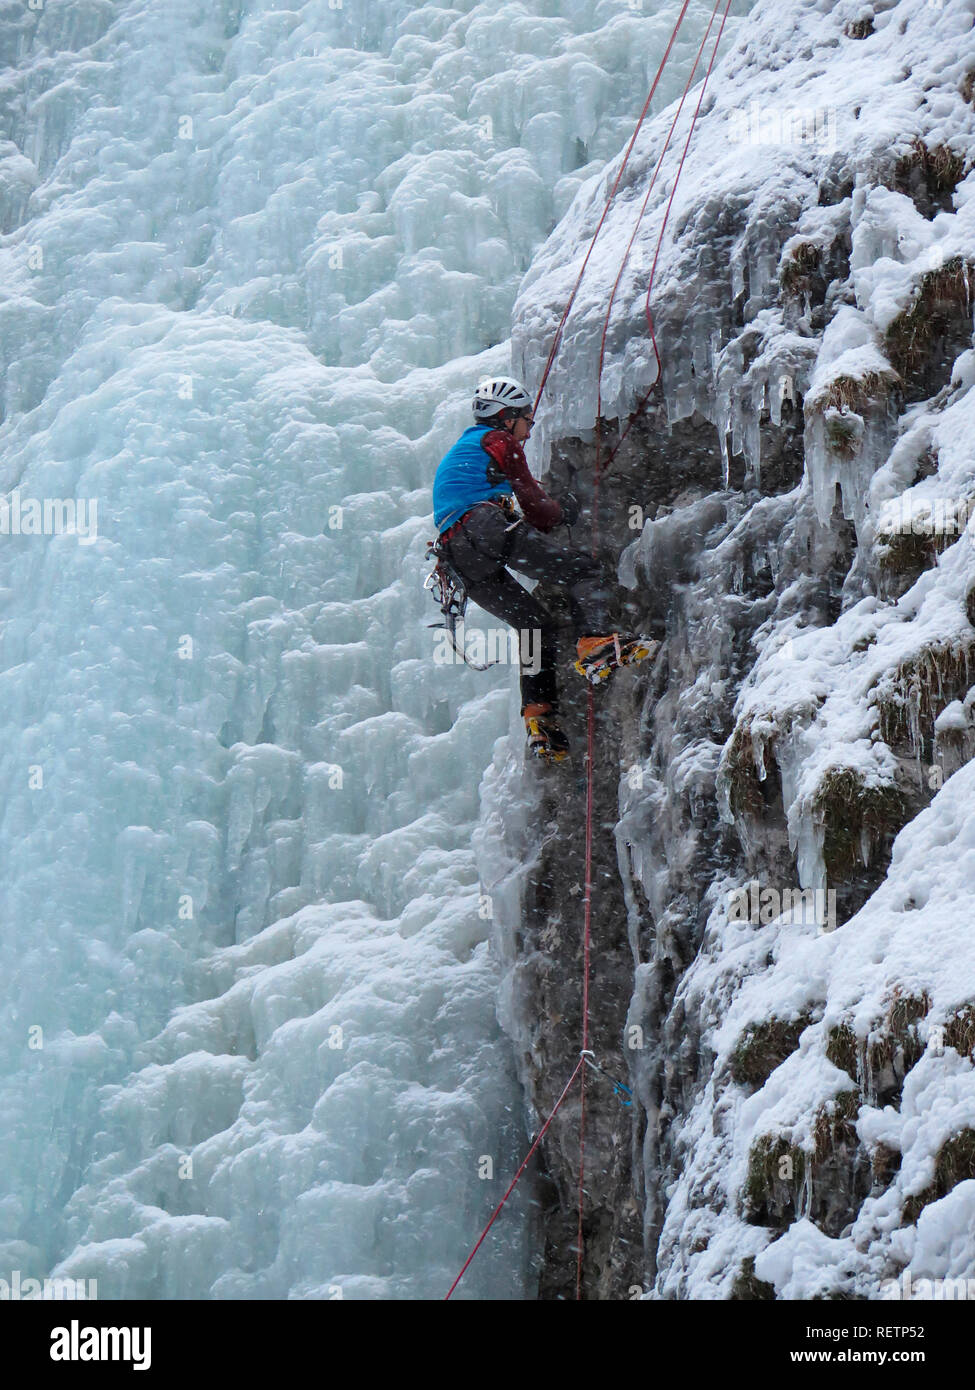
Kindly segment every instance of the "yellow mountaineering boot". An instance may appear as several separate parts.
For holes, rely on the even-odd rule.
[[[533,756],[551,762],[561,762],[569,757],[569,743],[559,724],[557,715],[548,702],[525,705],[523,712],[528,738],[528,747]]]

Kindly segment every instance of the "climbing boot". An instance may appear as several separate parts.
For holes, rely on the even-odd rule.
[[[523,712],[528,738],[528,747],[533,756],[549,762],[560,762],[569,757],[569,746],[568,741],[558,722],[558,716],[549,703],[539,703],[526,705]]]
[[[591,683],[596,685],[607,679],[615,669],[622,666],[633,665],[653,657],[659,649],[660,643],[648,638],[627,638],[618,633],[613,633],[606,636],[589,636],[578,639],[575,669]]]

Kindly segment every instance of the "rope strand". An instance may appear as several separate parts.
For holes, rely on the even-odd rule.
[[[589,1048],[589,991],[591,935],[592,859],[593,801],[593,770],[595,715],[594,692],[590,684],[587,703],[587,760],[585,858],[583,955],[582,1036],[583,1055]],[[583,1223],[584,1211],[585,1121],[586,1073],[584,1068],[581,1085],[577,1247],[576,1300],[581,1301],[584,1245]]]
[[[698,101],[690,126],[658,238],[645,298],[645,314],[658,365],[658,374],[648,389],[612,451],[603,470],[608,469],[627,436],[632,426],[643,412],[649,399],[660,379],[661,365],[650,307],[650,298],[653,287],[664,234],[670,214],[679,180],[699,113],[713,68],[732,0],[726,0],[719,30],[704,79]]]
[[[528,1163],[551,1124],[556,1114],[566,1098],[580,1070],[584,1071],[584,1059],[581,1055],[576,1066],[552,1110],[524,1158],[509,1186],[496,1208],[446,1295],[444,1301],[448,1301],[476,1255],[478,1250],[518,1182]]]
[[[561,343],[562,333],[587,267],[598,237],[627,165],[634,145],[641,129],[691,0],[685,0],[628,145],[622,162],[606,201],[605,205],[555,334],[536,397],[534,410],[537,411],[549,374]]]
[[[599,480],[627,435],[629,423],[603,469],[600,465],[601,431],[601,376],[612,303],[655,182],[722,1],[716,0],[714,9],[657,164],[617,274],[602,331],[597,379],[596,444],[593,481],[592,528],[592,554],[596,556],[598,545]],[[589,983],[591,952],[592,841],[594,730],[595,719],[593,690],[589,687],[587,711],[587,746],[583,996],[582,1043],[584,1053],[589,1046]],[[641,410],[661,374],[661,361],[649,309],[649,301],[663,238],[693,132],[717,53],[731,1],[726,0],[724,13],[675,177],[659,234],[646,295],[646,314],[658,367],[657,376],[641,405]],[[586,1075],[584,1070],[581,1087],[577,1246],[576,1301],[582,1300],[584,1242],[585,1089]]]
[[[602,437],[601,422],[602,409],[601,392],[601,381],[605,359],[607,339],[613,306],[622,277],[665,157],[695,78],[700,61],[720,7],[722,0],[716,0],[710,20],[697,52],[677,109],[668,131],[618,270],[608,302],[601,335],[597,374],[596,435],[596,474],[606,470],[599,468]],[[662,363],[652,323],[649,319],[650,336],[656,360],[657,372],[654,384],[661,379]],[[661,230],[661,237],[669,215],[669,203]],[[652,288],[656,257],[647,291]],[[604,467],[609,468],[615,449]],[[689,135],[693,131],[696,113],[690,128]],[[674,188],[680,173],[679,169]]]
[[[580,1130],[576,1283],[576,1301],[582,1300],[584,1244],[586,1065],[589,1041],[593,821],[594,817],[593,773],[595,734],[594,690],[590,684],[587,703],[586,804],[582,1006],[582,1048],[578,1062],[551,1111],[445,1297],[449,1301],[521,1177],[580,1073]],[[721,3],[717,1],[652,176],[613,285],[602,330],[597,376],[596,446],[592,514],[592,554],[598,553],[599,476],[607,470],[661,377],[662,364],[649,305],[662,244],[678,184],[732,2],[725,0],[724,12],[672,186],[659,233],[645,297],[645,314],[657,365],[657,375],[602,468],[600,464],[601,432],[601,380],[612,308],[628,258]],[[561,343],[563,331],[594,249],[685,16],[691,0],[685,0],[577,276],[551,346],[533,408],[537,409]]]

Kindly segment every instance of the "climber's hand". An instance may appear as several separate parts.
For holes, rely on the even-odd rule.
[[[559,499],[563,514],[562,518],[562,522],[570,527],[574,525],[578,519],[580,511],[580,504],[575,495],[570,492]]]

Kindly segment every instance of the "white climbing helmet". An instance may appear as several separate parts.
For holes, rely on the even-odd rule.
[[[506,408],[516,411],[532,407],[533,400],[523,385],[515,379],[500,377],[483,379],[476,387],[473,399],[473,413],[475,421],[490,418]]]

